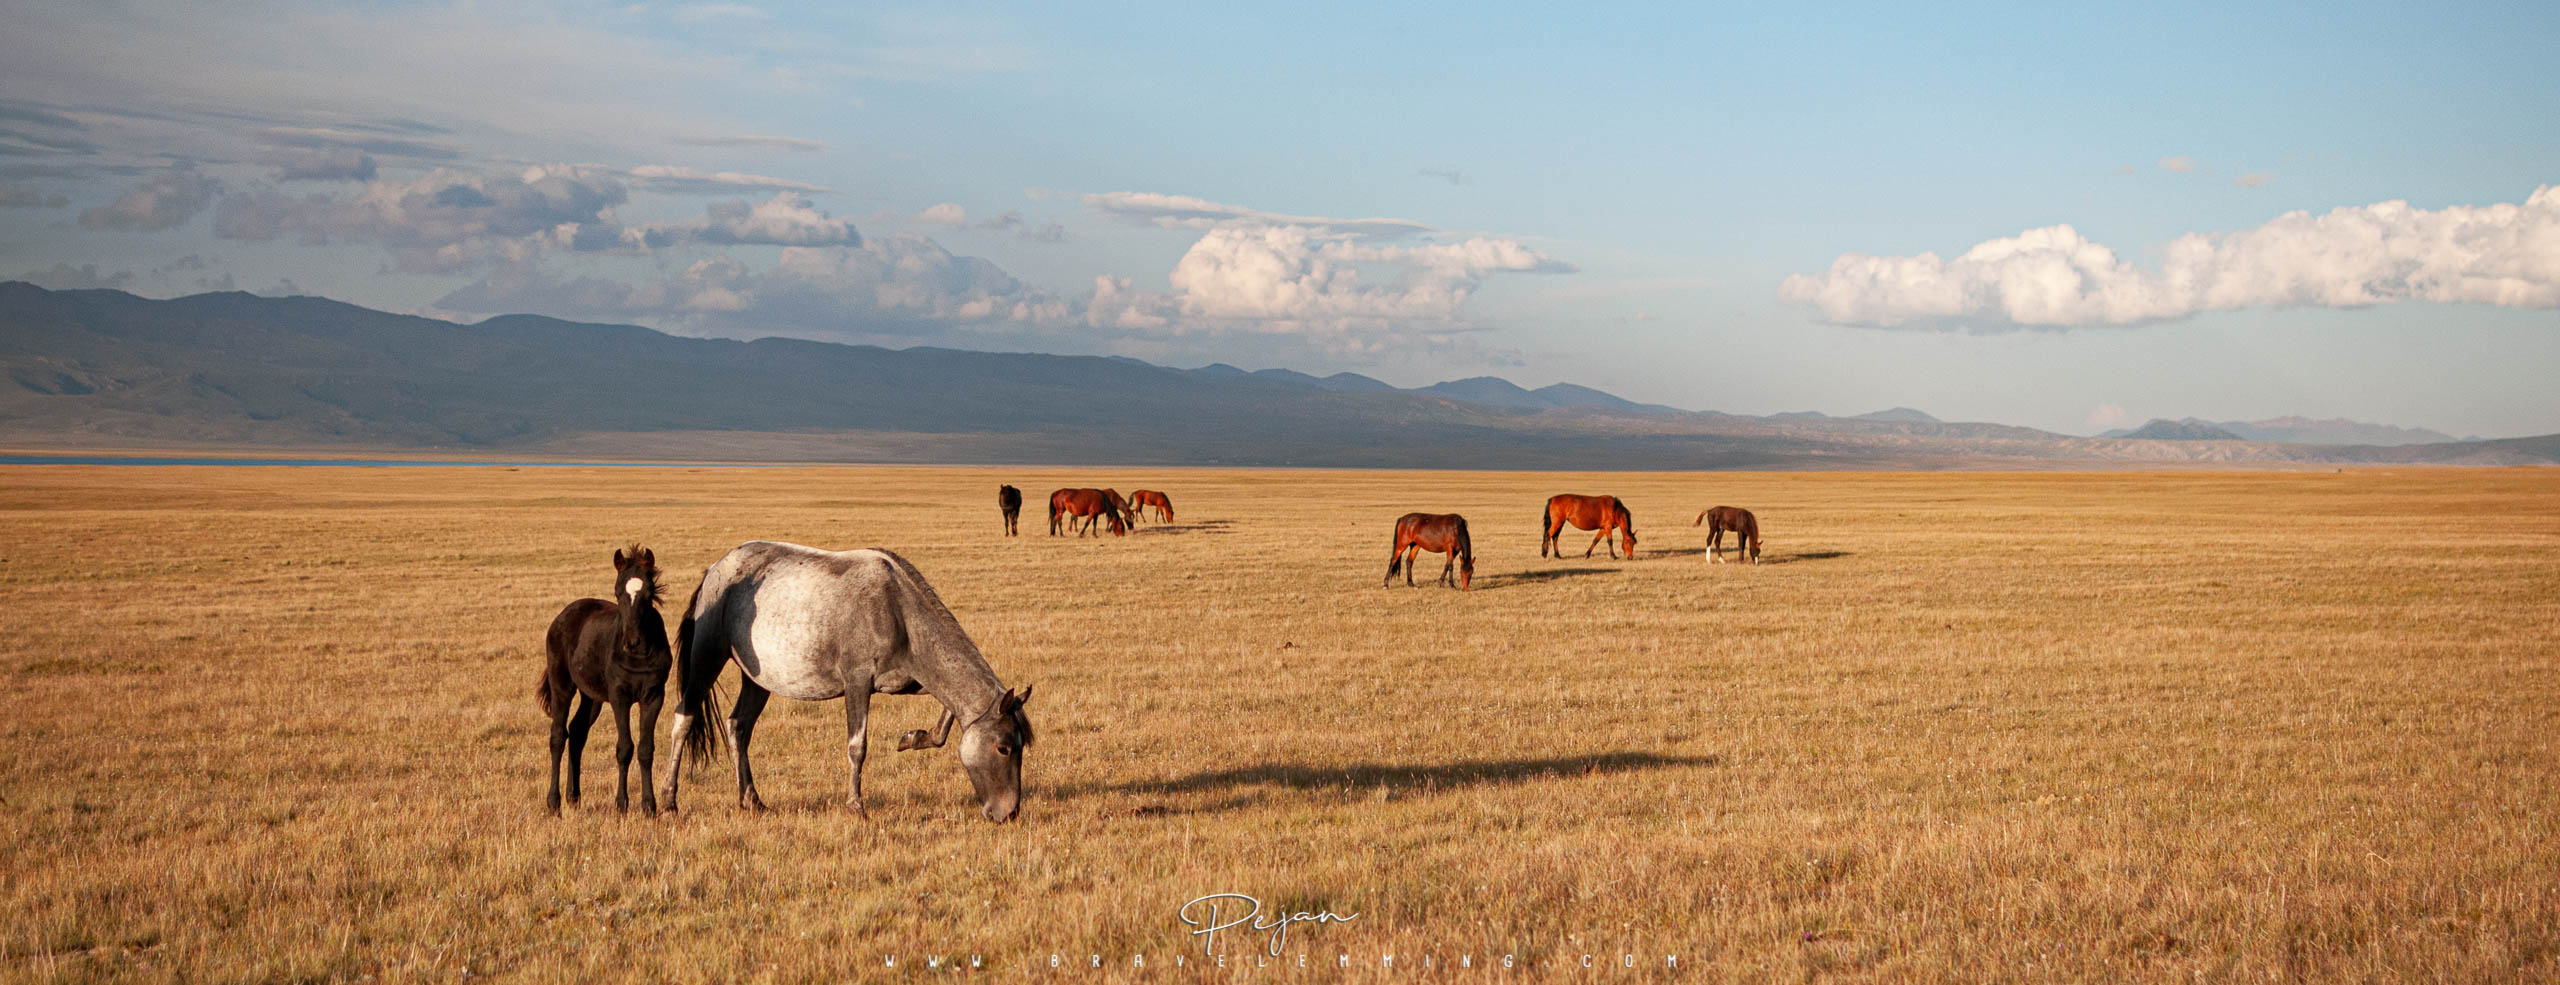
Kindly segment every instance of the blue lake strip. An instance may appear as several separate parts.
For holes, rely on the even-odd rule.
[[[387,468],[413,467],[600,468],[661,468],[680,467],[768,468],[774,465],[740,465],[700,463],[485,461],[259,458],[0,455],[0,465],[165,466],[322,467]]]

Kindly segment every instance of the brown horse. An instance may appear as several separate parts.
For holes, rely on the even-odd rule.
[[[1406,573],[1409,587],[1413,585],[1412,563],[1423,550],[1449,555],[1438,583],[1452,584],[1451,568],[1456,567],[1455,585],[1463,591],[1469,587],[1473,568],[1471,543],[1465,519],[1458,514],[1427,514],[1418,512],[1404,515],[1397,521],[1390,564],[1381,587],[1391,584],[1392,578],[1400,569]]]
[[[631,705],[640,705],[636,750],[642,774],[641,793],[643,813],[654,815],[658,807],[651,783],[654,758],[654,729],[673,656],[657,605],[659,590],[653,552],[636,545],[614,552],[615,600],[583,598],[565,607],[546,632],[547,664],[535,690],[537,702],[550,717],[551,785],[545,806],[556,816],[562,802],[560,768],[564,747],[567,754],[567,802],[580,801],[580,772],[587,735],[603,703],[614,706],[617,728],[617,811],[628,811],[629,774],[635,748]]]
[[[1592,543],[1586,547],[1585,558],[1589,557],[1593,548],[1609,540],[1611,532],[1622,531],[1627,558],[1633,559],[1636,551],[1636,536],[1633,530],[1631,514],[1617,497],[1559,494],[1550,498],[1545,507],[1541,556],[1547,557],[1551,548],[1555,557],[1562,557],[1562,549],[1557,543],[1561,531],[1568,522],[1579,529],[1599,531]],[[1618,557],[1616,543],[1610,543],[1611,557]]]
[[[1121,511],[1113,504],[1114,496],[1104,490],[1088,488],[1062,488],[1053,492],[1049,507],[1050,535],[1060,535],[1062,519],[1067,519],[1070,527],[1073,519],[1081,518],[1083,522],[1076,535],[1080,537],[1090,534],[1097,519],[1107,518],[1110,532],[1115,535],[1125,535],[1127,527]]]
[[[999,486],[998,503],[1002,516],[1006,536],[1018,536],[1018,517],[1022,503],[1022,495],[1016,487],[1007,484]]]
[[[1725,531],[1736,532],[1738,559],[1747,551],[1750,563],[1757,564],[1761,553],[1761,539],[1755,516],[1746,509],[1727,506],[1717,506],[1702,512],[1693,527],[1701,523],[1710,523],[1710,563],[1721,563],[1721,542]]]
[[[1173,510],[1166,494],[1159,491],[1141,489],[1133,491],[1130,498],[1136,509],[1135,516],[1142,516],[1147,508],[1152,507],[1156,509],[1159,521],[1169,523],[1174,521]]]
[[[1112,488],[1106,488],[1102,491],[1112,504],[1114,510],[1118,513],[1120,521],[1127,527],[1134,527],[1135,517],[1130,501]]]

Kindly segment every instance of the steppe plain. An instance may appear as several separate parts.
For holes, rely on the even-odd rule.
[[[1969,473],[1681,474],[887,467],[331,468],[0,467],[0,685],[0,979],[46,981],[925,980],[976,954],[987,977],[1092,980],[1778,979],[1832,981],[2552,981],[2560,971],[2560,476],[2554,469]],[[896,549],[923,569],[1009,685],[1036,685],[1024,818],[1004,827],[980,821],[951,751],[892,753],[888,736],[932,723],[930,698],[877,699],[867,821],[844,812],[841,707],[775,701],[755,742],[766,815],[729,806],[725,759],[692,776],[677,816],[613,813],[609,721],[590,740],[583,805],[543,815],[544,721],[531,698],[545,625],[568,600],[608,592],[612,550],[642,541],[665,566],[670,624],[701,568],[746,539]],[[1392,519],[1409,509],[1465,513],[1478,551],[1474,591],[1380,586]],[[1539,559],[1535,517],[1550,492],[1615,493],[1637,516],[1639,558]],[[1038,504],[1062,484],[1167,490],[1179,519],[1101,541],[1047,537]],[[1292,928],[1273,959],[1264,933],[1223,932],[1209,954],[1176,911],[1212,892],[1356,920]],[[1760,513],[1767,564],[1709,565],[1692,516],[1721,503]],[[1027,491],[1024,537],[998,536],[996,484]]]

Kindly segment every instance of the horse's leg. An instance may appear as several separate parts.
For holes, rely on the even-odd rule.
[[[728,725],[730,741],[736,756],[739,808],[760,811],[767,809],[755,790],[749,754],[749,748],[755,722],[771,693],[742,674],[739,695],[732,705]]]
[[[663,703],[663,691],[644,699],[639,705],[639,715],[637,721],[637,752],[642,778],[640,789],[644,815],[656,816],[658,808],[654,785],[654,757],[655,725]]]
[[[1443,571],[1440,576],[1439,584],[1454,587],[1456,578],[1454,573],[1458,552],[1454,544],[1447,553]]]
[[[616,756],[618,772],[616,806],[618,813],[627,813],[629,803],[628,776],[635,749],[635,743],[631,734],[630,703],[626,700],[618,700],[613,703],[618,733],[616,747]],[[644,784],[648,781],[644,773]]]
[[[1586,547],[1585,558],[1590,557],[1592,551],[1598,547],[1601,542],[1607,538],[1610,532],[1610,528],[1603,525],[1591,544]],[[1611,558],[1616,557],[1614,545],[1611,545]]]
[[[582,801],[581,780],[583,752],[591,727],[601,708],[600,703],[580,692],[577,707],[572,716],[569,725],[568,743],[567,802],[574,805]]]
[[[568,737],[567,724],[567,708],[562,708],[551,713],[549,748],[551,756],[549,777],[550,787],[546,800],[546,810],[554,816],[559,814],[562,801],[560,773]]]
[[[1418,563],[1418,555],[1422,551],[1418,542],[1408,546],[1405,555],[1405,570],[1408,580],[1408,587],[1415,587],[1413,570]]]
[[[872,680],[848,681],[845,699],[848,736],[846,753],[849,767],[849,793],[847,805],[856,815],[867,817],[863,802],[861,780],[867,749],[867,727],[868,707],[873,693]]]

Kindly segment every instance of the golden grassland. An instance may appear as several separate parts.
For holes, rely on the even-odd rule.
[[[1509,954],[1518,977],[1656,980],[1675,975],[1763,980],[2551,981],[2560,971],[2560,470],[1967,474],[1611,474],[871,468],[40,468],[0,469],[0,681],[11,693],[0,721],[0,978],[15,980],[926,980],[925,959],[980,954],[990,976],[1077,980],[1476,979]],[[983,823],[951,751],[892,753],[890,736],[932,723],[930,698],[877,699],[867,822],[844,812],[841,705],[773,702],[756,741],[766,816],[733,810],[725,759],[692,776],[677,818],[613,814],[609,720],[590,739],[584,805],[544,817],[545,721],[532,701],[544,626],[566,601],[609,591],[612,548],[642,540],[665,565],[670,623],[701,568],[742,540],[895,548],[930,576],[1009,685],[1036,684],[1024,820]],[[1414,509],[1466,513],[1479,551],[1475,591],[1381,586],[1392,519]],[[1538,559],[1534,519],[1548,493],[1616,493],[1638,516],[1642,559]],[[1048,538],[1038,505],[1060,484],[1167,489],[1181,521],[1102,541]],[[1292,930],[1272,967],[1251,968],[1265,935],[1227,932],[1220,969],[1174,916],[1184,901],[1221,891],[1357,920]],[[1771,564],[1708,565],[1693,515],[1722,502],[1760,513]],[[992,487],[1026,489],[1025,537],[1000,538]]]

